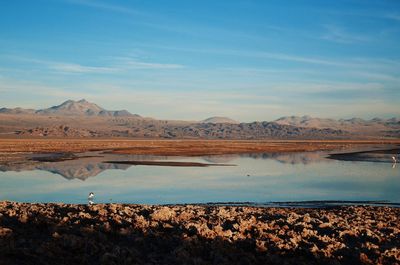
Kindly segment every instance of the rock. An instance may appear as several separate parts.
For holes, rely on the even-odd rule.
[[[311,222],[311,218],[309,214],[305,214],[303,217],[303,222],[307,223]]]
[[[175,211],[172,210],[168,207],[162,207],[162,208],[155,211],[154,212],[154,213],[150,215],[151,219],[155,220],[156,221],[164,221],[169,220],[173,217],[175,217]]]
[[[266,242],[261,240],[256,240],[256,246],[258,251],[263,252],[265,252],[269,249],[266,246]]]
[[[374,264],[374,262],[370,260],[366,254],[365,253],[361,253],[359,258],[361,263],[364,264],[372,264],[370,265]]]
[[[13,232],[13,230],[9,228],[4,227],[0,227],[0,237],[6,237],[10,236]]]
[[[27,223],[29,219],[28,215],[25,213],[24,213],[20,215],[18,219],[19,221],[19,222],[23,223]]]
[[[330,228],[332,225],[333,224],[327,223],[321,223],[318,227],[322,229],[326,228]]]

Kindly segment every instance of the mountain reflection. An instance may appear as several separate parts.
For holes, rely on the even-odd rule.
[[[207,156],[203,157],[204,161],[215,163],[229,163],[236,159],[241,158],[262,159],[267,160],[265,159],[275,160],[281,163],[286,164],[303,164],[305,165],[313,163],[318,163],[323,161],[328,162],[330,161],[325,158],[325,153],[321,152],[311,152],[297,153],[257,153],[239,154],[219,155]]]
[[[105,154],[97,153],[91,156],[83,155],[77,156],[72,159],[61,161],[46,161],[46,155],[52,160],[51,154],[44,154],[33,156],[29,160],[19,161],[12,163],[0,165],[0,172],[12,171],[19,172],[37,170],[47,171],[61,176],[68,180],[79,179],[83,181],[91,177],[95,177],[104,171],[116,169],[125,170],[132,166],[128,164],[108,163],[103,163],[106,161],[163,161],[167,160],[174,161],[180,161],[185,160],[207,162],[221,164],[228,163],[241,158],[260,159],[264,160],[268,159],[277,161],[286,164],[307,164],[316,163],[324,161],[327,162],[323,154],[319,152],[308,152],[304,153],[264,153],[217,155],[198,157],[182,157],[160,156],[138,155],[123,155]]]
[[[130,165],[114,164],[102,163],[103,158],[95,157],[97,158],[79,158],[74,160],[70,160],[57,162],[38,162],[28,161],[16,164],[4,165],[0,165],[0,171],[14,171],[18,172],[36,170],[41,170],[51,172],[51,173],[60,175],[66,179],[70,180],[75,179],[85,180],[90,177],[94,177],[106,170],[118,169],[125,170],[130,167]]]

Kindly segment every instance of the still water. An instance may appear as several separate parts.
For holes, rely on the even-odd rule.
[[[0,200],[8,200],[24,202],[49,202],[86,203],[89,192],[95,193],[94,203],[105,203],[109,202],[151,204],[248,202],[265,204],[275,202],[325,201],[329,200],[342,201],[386,201],[392,203],[400,203],[400,168],[390,161],[391,156],[377,162],[365,161],[341,161],[327,158],[327,153],[319,152],[309,152],[305,153],[277,154],[244,154],[217,156],[193,157],[128,156],[97,154],[92,157],[83,157],[78,159],[58,162],[27,162],[10,165],[0,165]],[[111,163],[104,163],[104,161],[159,161],[192,162],[223,164],[206,167],[181,167],[146,165],[134,165]]]

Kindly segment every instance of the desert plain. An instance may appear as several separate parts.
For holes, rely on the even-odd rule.
[[[35,139],[29,138],[6,138],[0,140],[0,151],[1,157],[5,157],[18,154],[37,153],[71,153],[91,151],[103,151],[121,154],[167,155],[172,156],[179,155],[190,156],[213,155],[243,153],[284,152],[297,152],[320,151],[344,149],[350,149],[356,147],[369,146],[374,145],[379,146],[400,144],[400,139],[366,140],[156,140],[150,140],[146,139],[142,140],[120,139],[60,139],[54,138],[47,139],[39,138]]]

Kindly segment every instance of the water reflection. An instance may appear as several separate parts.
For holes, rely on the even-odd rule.
[[[386,200],[392,202],[400,202],[400,179],[398,170],[392,170],[392,163],[335,160],[327,158],[328,154],[319,152],[309,152],[307,153],[222,155],[199,157],[180,157],[121,155],[101,154],[102,153],[82,154],[78,159],[55,162],[46,162],[46,159],[21,161],[12,164],[0,165],[0,177],[0,200],[7,200],[37,202],[46,202],[91,203],[87,194],[94,192],[96,199],[93,203],[121,202],[126,203],[155,203],[159,204],[178,203],[235,202],[254,202],[322,200],[375,201]],[[233,167],[173,167],[137,166],[103,163],[108,160],[113,161],[150,161],[171,161],[233,164],[238,165]],[[385,155],[379,159],[388,159]],[[56,178],[54,174],[62,176]]]
[[[217,164],[226,165],[237,159],[246,158],[266,160],[275,160],[281,163],[288,164],[301,164],[305,165],[313,163],[317,163],[322,161],[329,162],[324,156],[325,153],[319,152],[295,153],[268,153],[246,154],[212,155],[214,156],[192,157],[151,156],[147,155],[120,155],[93,153],[86,153],[72,159],[63,160],[55,162],[53,154],[46,154],[31,156],[28,160],[4,165],[0,165],[0,172],[14,171],[18,172],[38,170],[47,171],[59,175],[68,180],[74,179],[78,179],[83,181],[90,177],[94,177],[107,170],[126,170],[133,165],[116,163],[105,163],[105,161],[192,161],[199,163],[203,162]],[[59,158],[57,154],[55,158]],[[47,162],[50,160],[53,162]]]
[[[257,153],[241,154],[221,155],[207,156],[203,157],[204,160],[209,162],[216,163],[230,163],[234,160],[238,158],[243,158],[262,159],[266,160],[267,159],[275,160],[281,163],[288,164],[303,164],[305,165],[313,163],[317,163],[323,161],[328,161],[325,157],[327,153],[325,152],[313,152],[295,153]]]
[[[114,164],[102,163],[103,158],[97,157],[93,157],[89,158],[80,158],[75,160],[71,160],[55,162],[47,162],[25,161],[20,163],[16,163],[5,165],[0,165],[0,171],[4,172],[9,171],[21,172],[22,171],[31,171],[36,170],[47,171],[61,176],[68,180],[75,179],[85,180],[90,177],[94,177],[103,172],[103,171],[115,169],[125,170],[131,166],[127,165],[119,164]]]
[[[330,153],[329,158],[337,160],[350,161],[358,161],[380,163],[389,163],[393,164],[394,168],[397,162],[396,157],[397,156],[393,155],[398,153],[400,149],[396,148],[394,149],[381,150],[363,151],[354,152],[340,153],[331,154]]]

